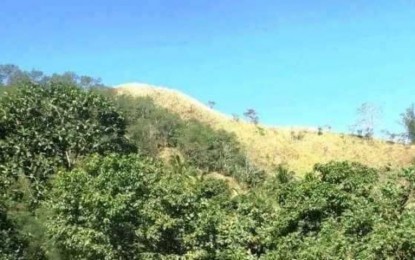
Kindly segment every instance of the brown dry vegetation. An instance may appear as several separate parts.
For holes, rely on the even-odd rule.
[[[381,168],[387,166],[394,168],[408,165],[413,162],[415,155],[415,147],[398,144],[393,144],[380,140],[367,140],[345,134],[339,134],[326,132],[322,135],[318,135],[317,131],[312,129],[267,127],[259,125],[258,126],[242,121],[237,122],[229,116],[219,113],[200,102],[175,90],[143,84],[126,84],[115,87],[119,94],[130,94],[134,96],[149,96],[159,105],[179,115],[185,119],[196,119],[208,124],[216,129],[223,129],[236,134],[240,141],[246,149],[248,157],[252,159],[255,163],[269,170],[280,164],[286,165],[290,169],[299,173],[303,173],[311,170],[314,164],[327,162],[333,160],[348,160],[360,162],[376,168]]]

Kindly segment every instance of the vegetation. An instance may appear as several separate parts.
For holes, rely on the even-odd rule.
[[[128,123],[127,132],[130,140],[138,148],[140,153],[148,156],[155,157],[159,154],[166,148],[175,148],[184,157],[185,161],[191,165],[196,167],[205,172],[219,172],[225,175],[234,177],[238,180],[249,185],[255,185],[262,181],[265,173],[249,162],[238,142],[235,135],[222,130],[215,130],[207,125],[195,120],[183,120],[177,115],[155,105],[153,101],[147,97],[136,98],[125,95],[115,97],[115,102],[117,106],[126,116]]]
[[[251,109],[247,109],[245,113],[244,111],[244,115],[249,121],[250,122],[256,125],[259,123],[259,117],[255,109],[249,108]]]
[[[381,109],[375,105],[370,103],[364,103],[359,106],[357,110],[358,118],[356,122],[351,128],[352,132],[356,134],[358,137],[362,138],[366,138],[370,139],[374,137],[376,124],[378,123],[381,112]]]
[[[412,143],[415,143],[415,106],[413,105],[411,105],[402,115],[402,121],[406,131],[406,136],[408,141]]]
[[[354,162],[343,161],[318,164],[302,178],[280,165],[274,171],[266,173],[249,161],[235,135],[194,120],[186,120],[158,106],[150,98],[135,98],[128,96],[114,96],[111,89],[84,85],[79,81],[63,80],[61,76],[10,80],[10,66],[1,81],[7,90],[0,100],[0,259],[411,259],[415,257],[415,168],[411,167],[398,170],[379,170]],[[225,180],[212,177],[211,172],[232,176],[243,188],[235,191]],[[160,159],[160,154],[166,149],[173,149],[177,152],[168,163]]]
[[[124,156],[112,155],[105,158],[95,156],[85,162],[85,166],[69,173],[60,173],[57,177],[49,200],[45,204],[53,210],[51,221],[47,223],[49,233],[65,257],[69,259],[87,258],[110,259],[150,259],[184,255],[207,255],[214,253],[216,240],[211,232],[215,232],[215,221],[219,221],[215,211],[220,212],[230,200],[229,191],[223,182],[210,179],[204,180],[191,171],[168,170],[152,160],[135,156]]]
[[[119,86],[114,90],[118,93],[128,94],[138,97],[150,96],[158,107],[162,107],[186,120],[196,120],[217,130],[221,129],[235,134],[249,160],[257,166],[271,172],[278,164],[283,164],[299,174],[303,175],[307,172],[311,171],[316,163],[328,162],[334,160],[344,160],[355,161],[376,168],[392,167],[396,169],[410,165],[415,154],[415,146],[409,146],[397,139],[392,143],[376,138],[364,138],[364,136],[358,136],[357,127],[352,134],[339,134],[334,132],[328,127],[323,127],[324,135],[318,135],[318,129],[299,127],[263,127],[241,120],[224,115],[208,108],[203,104],[182,93],[166,88],[133,83]],[[381,129],[377,129],[380,110],[376,109],[366,109],[367,112],[373,111],[375,113],[358,113],[357,123],[374,126],[374,133],[378,135]],[[364,125],[360,124],[358,128],[365,129]]]
[[[69,173],[60,173],[54,182],[54,187],[46,206],[52,209],[52,215],[47,225],[49,234],[64,256],[70,259],[173,259],[179,257],[194,259],[335,259],[341,258],[364,259],[394,258],[409,259],[415,255],[415,212],[410,203],[414,185],[415,170],[409,169],[379,184],[377,171],[358,164],[343,162],[316,166],[315,170],[302,180],[296,180],[283,172],[260,187],[254,188],[247,194],[231,197],[229,188],[222,181],[201,178],[190,169],[180,170],[166,168],[153,161],[141,157],[112,155],[106,158],[93,157],[86,161],[84,166]]]
[[[24,255],[24,252],[27,246],[27,242],[25,238],[20,234],[15,222],[8,216],[8,209],[5,204],[5,194],[1,194],[0,209],[0,259],[22,259]]]
[[[60,83],[49,83],[42,85],[36,85],[32,83],[25,83],[14,94],[5,96],[1,101],[0,116],[0,162],[2,166],[2,173],[6,176],[20,182],[28,181],[30,183],[33,202],[37,203],[39,198],[43,197],[45,192],[45,186],[50,176],[56,172],[59,167],[71,169],[79,158],[87,154],[94,153],[104,154],[108,152],[127,152],[131,150],[124,137],[126,124],[124,118],[112,107],[110,103],[98,95],[84,91],[72,84],[62,82]]]
[[[30,82],[34,83],[43,84],[49,82],[57,82],[69,84],[76,85],[83,88],[103,88],[104,86],[99,79],[84,75],[80,76],[73,72],[66,72],[62,74],[58,74],[46,75],[41,71],[36,70],[28,71],[21,70],[18,66],[11,64],[0,65],[0,87],[7,87],[11,88],[20,86],[22,84]]]

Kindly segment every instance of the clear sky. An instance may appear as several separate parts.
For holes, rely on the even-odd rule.
[[[178,89],[204,102],[216,100],[218,110],[229,114],[236,113],[242,114],[247,108],[255,108],[259,113],[261,122],[271,125],[298,125],[315,126],[328,124],[341,131],[346,131],[356,118],[355,110],[362,102],[371,102],[383,108],[379,129],[399,130],[399,114],[415,100],[415,0],[293,0],[287,1],[271,0],[100,0],[0,0],[0,63],[13,63],[25,69],[36,68],[50,73],[70,71],[102,78],[104,83],[112,85],[134,81],[160,85]]]

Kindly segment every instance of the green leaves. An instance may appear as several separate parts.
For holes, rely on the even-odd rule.
[[[370,259],[399,258],[404,259],[413,258],[412,243],[409,239],[415,230],[412,224],[415,220],[415,212],[400,201],[408,201],[408,190],[409,184],[403,186],[404,180],[400,179],[400,174],[395,174],[388,177],[383,175],[383,180],[379,181],[377,172],[360,164],[344,162],[332,162],[327,164],[315,166],[316,172],[312,173],[302,180],[293,180],[287,183],[281,184],[276,193],[280,207],[276,218],[271,221],[271,228],[266,235],[268,242],[266,246],[268,252],[265,256],[271,259],[291,258],[302,259],[351,259]],[[265,191],[271,187],[264,185]]]
[[[96,156],[87,160],[82,168],[69,172],[60,172],[54,182],[54,187],[45,206],[52,209],[53,213],[48,224],[48,230],[55,243],[68,257],[77,259],[85,257],[107,259],[119,258],[128,259],[140,259],[141,254],[155,254],[177,256],[196,253],[209,254],[217,250],[215,235],[216,225],[220,220],[217,214],[223,214],[230,195],[224,182],[213,180],[203,180],[189,172],[192,178],[180,173],[168,172],[159,164],[143,157],[112,155],[104,158]]]
[[[93,79],[68,73],[47,78],[37,72],[20,74],[18,68],[11,66],[0,68],[0,81],[6,85],[13,85],[13,93],[2,95],[0,101],[0,259],[308,259],[415,259],[415,172],[412,167],[398,172],[384,172],[351,162],[333,162],[316,165],[313,171],[300,180],[286,169],[280,168],[277,175],[269,178],[247,161],[235,136],[224,131],[218,131],[196,121],[186,121],[164,109],[158,107],[149,99],[136,99],[128,97],[104,98],[101,94],[112,94],[107,90],[87,91],[76,86],[94,87],[97,83]],[[204,173],[216,171],[230,176],[246,184],[237,195],[231,191],[227,183]],[[165,165],[154,159],[164,147],[175,148],[181,153],[171,165]],[[137,147],[130,145],[126,135]],[[137,151],[142,155],[131,155]]]
[[[401,114],[401,116],[402,122],[405,128],[406,132],[405,134],[408,141],[412,143],[414,143],[415,141],[415,106],[413,103],[411,106],[407,108],[405,112]]]
[[[342,162],[315,166],[317,170],[301,180],[279,176],[251,189],[246,193],[232,197],[228,186],[222,181],[201,177],[192,169],[168,167],[143,157],[111,155],[106,157],[94,156],[85,161],[82,167],[69,172],[61,172],[54,181],[52,193],[45,205],[53,211],[47,223],[49,233],[60,250],[70,258],[147,259],[170,259],[174,258],[203,259],[345,259],[413,258],[414,254],[415,213],[410,207],[413,171],[407,170],[378,182],[376,171],[359,164]],[[396,202],[401,202],[402,207],[396,207]]]
[[[27,245],[27,241],[25,237],[20,234],[16,225],[9,217],[7,213],[7,209],[4,204],[3,198],[0,198],[0,259],[24,259],[24,250]]]
[[[67,83],[47,83],[41,86],[30,83],[19,87],[17,93],[3,97],[0,102],[0,126],[1,131],[0,146],[1,150],[0,159],[3,174],[16,178],[22,175],[26,176],[33,185],[34,195],[34,202],[43,197],[46,183],[50,176],[56,172],[59,167],[70,169],[74,166],[79,158],[90,153],[125,152],[132,150],[124,138],[126,124],[124,119],[107,100],[98,95],[89,92]]]
[[[177,148],[184,157],[187,163],[204,171],[209,172],[218,172],[236,178],[239,182],[254,186],[262,183],[265,177],[265,173],[257,168],[248,161],[235,135],[222,130],[214,130],[209,126],[194,120],[186,121],[182,119],[177,115],[155,105],[151,98],[135,98],[128,96],[119,96],[114,98],[114,102],[125,114],[128,122],[127,133],[130,139],[138,148],[140,153],[150,156],[155,157],[165,148]]]

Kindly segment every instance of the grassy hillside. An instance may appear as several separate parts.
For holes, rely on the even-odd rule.
[[[297,172],[305,172],[311,170],[316,163],[322,163],[334,160],[349,160],[359,162],[377,168],[388,166],[395,168],[411,164],[415,156],[415,147],[389,143],[381,140],[367,140],[345,134],[339,134],[326,132],[321,135],[315,130],[309,129],[285,128],[258,126],[242,121],[238,122],[228,116],[211,109],[202,103],[177,91],[170,89],[141,84],[125,84],[116,87],[118,93],[126,93],[135,96],[149,96],[159,105],[176,113],[185,119],[196,119],[208,124],[216,129],[223,129],[235,133],[246,149],[249,157],[257,164],[267,169],[271,169],[280,163]]]
[[[374,169],[355,162],[333,162],[317,165],[301,179],[282,166],[268,176],[248,158],[238,139],[243,141],[251,156],[271,168],[272,160],[285,160],[292,165],[304,158],[304,170],[321,145],[329,143],[338,149],[336,161],[360,149],[366,160],[384,159],[383,148],[395,153],[396,159],[405,154],[405,147],[344,137],[344,143],[338,143],[339,135],[307,132],[261,128],[245,123],[238,123],[176,92],[151,88],[128,88],[115,90],[153,98],[115,95],[114,90],[101,87],[83,87],[79,82],[60,77],[37,82],[22,80],[13,85],[14,93],[0,97],[0,259],[162,259],[213,259],[415,259],[415,167],[387,171]],[[287,149],[297,149],[305,155],[296,157]],[[273,157],[267,158],[259,145],[265,146]],[[327,151],[322,160],[330,159]],[[315,148],[305,145],[314,142]],[[169,162],[158,158],[166,156]]]

